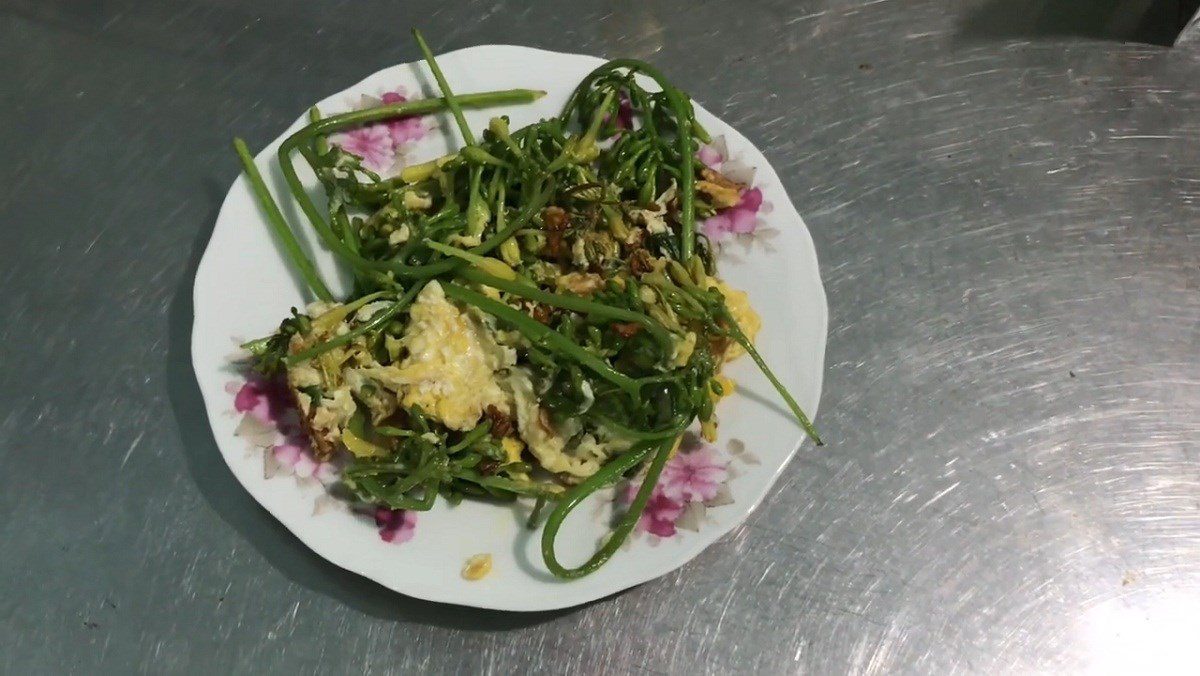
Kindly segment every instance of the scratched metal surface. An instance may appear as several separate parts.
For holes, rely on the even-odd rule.
[[[1085,671],[1148,665],[1183,668],[1196,658],[1200,585],[1200,267],[1200,55],[1054,34],[1030,37],[1031,24],[995,2],[823,0],[725,3],[573,0],[556,3],[331,2],[5,0],[0,3],[0,157],[0,466],[0,673],[386,673],[491,671],[828,673]],[[777,168],[815,236],[832,311],[821,428],[830,445],[797,458],[751,520],[679,572],[584,609],[516,616],[436,606],[388,593],[314,558],[244,494],[221,464],[188,365],[192,275],[222,196],[237,172],[227,141],[236,132],[261,146],[309,103],[381,67],[416,57],[405,30],[417,22],[440,50],[493,41],[652,60],[761,147]]]

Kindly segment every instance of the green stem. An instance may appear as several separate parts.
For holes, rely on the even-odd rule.
[[[443,283],[442,288],[447,296],[479,308],[516,328],[536,345],[552,348],[586,367],[631,395],[636,396],[639,388],[637,381],[615,370],[604,360],[594,355],[562,334],[538,322],[522,312],[455,283]]]
[[[410,266],[397,261],[377,261],[364,258],[350,249],[332,230],[308,195],[296,171],[291,159],[291,153],[308,139],[304,129],[284,141],[279,150],[280,168],[294,197],[327,247],[357,270],[368,272],[391,272],[399,277],[428,278],[454,269],[463,263],[456,260],[446,260],[419,266]],[[549,185],[545,190],[531,201],[505,232],[499,232],[469,251],[482,255],[499,245],[532,218],[553,193],[553,185]],[[310,128],[338,119],[339,116],[323,120]],[[422,100],[408,103],[423,103],[430,100]],[[391,106],[398,109],[409,104]],[[461,98],[467,101],[469,95]]]
[[[482,178],[482,166],[475,165],[470,168],[469,185],[469,193],[466,218],[467,222],[467,234],[474,237],[481,236],[490,218],[490,211],[480,191]]]
[[[367,490],[373,498],[393,509],[397,509],[409,511],[429,511],[434,505],[437,493],[438,478],[428,480],[423,487],[423,497],[419,499],[398,495],[390,488],[385,488],[376,480],[372,477],[355,478],[356,483]]]
[[[546,498],[539,496],[534,505],[526,522],[526,527],[531,530],[535,529],[538,523],[541,512],[546,503]]]
[[[559,493],[548,485],[525,481],[520,481],[496,475],[485,476],[474,470],[465,469],[453,474],[455,478],[475,483],[481,486],[502,490],[518,494],[545,499],[555,499]]]
[[[619,321],[636,323],[644,327],[668,351],[673,345],[673,340],[669,332],[656,321],[644,314],[603,304],[580,297],[552,293],[530,285],[502,279],[477,269],[463,268],[455,273],[465,280],[495,288],[529,300],[598,317]]]
[[[447,110],[448,104],[443,97],[435,97],[388,104],[326,117],[303,128],[292,135],[310,138],[331,134],[345,129],[383,120],[399,117],[431,114]],[[530,103],[546,95],[544,91],[525,89],[508,89],[459,95],[455,97],[456,104],[462,108],[483,108]]]
[[[593,160],[598,152],[596,145],[596,139],[608,108],[611,104],[615,93],[610,90],[598,108],[593,112],[593,116],[585,133],[570,140],[563,147],[559,155],[543,170],[547,174],[552,174],[568,164],[584,164]]]
[[[317,156],[325,155],[329,150],[329,145],[327,139],[322,138],[314,141],[313,145],[313,149]],[[322,114],[317,106],[313,106],[309,111],[309,118],[311,124],[322,120]]]
[[[465,434],[459,442],[449,447],[445,451],[447,455],[452,455],[460,451],[468,448],[484,437],[491,430],[491,422],[487,422],[478,425],[469,432]]]
[[[463,137],[466,145],[471,146],[476,145],[476,140],[470,128],[465,119],[458,101],[453,94],[432,52],[418,29],[413,28],[412,33],[451,111]]]
[[[605,63],[588,74],[572,93],[559,119],[566,125],[572,111],[587,90],[598,78],[611,71],[620,68],[643,73],[652,79],[659,85],[667,99],[677,125],[677,144],[680,157],[680,174],[678,188],[681,227],[680,242],[681,256],[683,260],[689,259],[694,251],[695,237],[695,223],[694,188],[695,176],[693,138],[695,133],[690,101],[651,65],[637,59],[617,59]]]
[[[617,480],[627,471],[641,463],[656,446],[649,444],[639,445],[609,463],[582,483],[569,490],[563,497],[547,519],[541,540],[542,555],[547,568],[556,576],[567,579],[579,578],[594,572],[611,558],[635,527],[643,512],[674,445],[674,438],[659,442],[657,450],[634,499],[606,542],[583,564],[575,568],[566,568],[558,560],[555,553],[554,541],[566,517],[584,500],[596,491]]]
[[[615,90],[610,90],[600,104],[594,113],[590,124],[583,138],[583,144],[586,145],[595,143],[602,125],[608,114],[608,110],[611,106],[616,94]]]
[[[388,308],[377,314],[369,321],[344,334],[289,356],[285,360],[286,365],[291,366],[313,358],[338,347],[348,344],[360,336],[386,326],[389,322],[409,305],[425,284],[414,284]]]
[[[317,272],[313,264],[304,253],[297,240],[266,185],[245,142],[239,138],[235,138],[233,144],[261,208],[267,217],[269,225],[282,244],[293,264],[319,299],[325,301],[333,301],[334,297]]]
[[[608,432],[616,436],[637,441],[655,441],[670,438],[676,438],[684,432],[690,421],[686,421],[662,431],[642,431],[634,430],[609,419],[601,415],[593,414],[593,418]]]
[[[507,120],[502,117],[494,117],[489,122],[489,128],[496,137],[501,140],[508,149],[517,160],[522,161],[526,160],[526,155],[520,147],[511,136]]]
[[[726,308],[722,312],[726,327],[736,342],[743,347],[761,371],[765,375],[785,401],[791,411],[806,433],[818,447],[824,445],[811,421],[798,404],[787,389],[778,379],[761,356],[753,344],[742,331]]]

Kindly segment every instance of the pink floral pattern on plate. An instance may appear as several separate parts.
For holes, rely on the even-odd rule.
[[[379,530],[379,535],[384,541],[396,544],[404,543],[412,539],[415,531],[417,516],[415,512],[387,508],[382,506],[376,508],[374,512],[374,521]]]
[[[331,137],[331,142],[346,151],[362,158],[364,167],[379,173],[393,173],[399,170],[408,145],[423,138],[432,127],[425,116],[410,116],[387,120],[363,126]],[[355,109],[361,110],[386,104],[401,103],[409,100],[405,87],[399,86],[391,91],[385,92],[378,98],[363,96]]]
[[[697,153],[698,159],[709,168],[720,172],[729,179],[749,186],[741,191],[739,203],[731,207],[719,211],[701,224],[701,230],[712,242],[719,244],[732,238],[747,244],[752,237],[768,238],[775,232],[765,227],[759,215],[770,213],[772,205],[764,200],[761,189],[754,187],[755,170],[741,161],[739,157],[731,155],[724,137],[719,135],[709,144],[702,146]]]
[[[319,485],[321,489],[314,499],[314,516],[331,509],[346,509],[349,505],[329,493],[328,489],[338,482],[340,474],[337,461],[321,462],[314,457],[291,394],[283,378],[267,378],[247,368],[242,380],[228,383],[225,388],[233,397],[233,414],[243,416],[234,433],[248,442],[249,451],[262,451],[265,477],[271,479],[281,476],[292,476],[302,486]],[[373,519],[383,541],[395,544],[407,542],[414,537],[417,515],[412,512],[372,507],[366,510],[359,509],[355,511]]]
[[[233,414],[243,416],[234,433],[247,441],[249,451],[263,453],[264,477],[292,476],[302,486],[319,485],[322,489],[314,499],[314,516],[331,509],[348,509],[349,505],[330,494],[328,489],[338,482],[340,474],[337,461],[323,462],[316,460],[285,382],[280,378],[268,378],[247,369],[243,380],[228,383],[226,389],[233,397]],[[749,464],[759,464],[758,459],[737,440],[730,440],[725,453],[689,434],[676,454],[665,465],[635,531],[653,536],[651,543],[678,535],[679,530],[699,531],[708,509],[734,503],[728,484],[736,475],[730,458]],[[372,506],[355,505],[352,511],[373,520],[381,539],[392,544],[406,543],[414,537],[418,517],[415,512]],[[632,502],[642,482],[635,479],[616,492],[615,503],[623,509]]]
[[[707,509],[734,503],[729,488],[729,481],[736,476],[729,459],[714,446],[688,434],[676,455],[667,461],[635,529],[635,533],[646,533],[657,538],[672,538],[681,530],[698,531],[706,516]],[[624,508],[630,505],[641,486],[641,479],[630,482],[617,492],[615,501],[619,507]],[[744,451],[739,450],[735,457],[740,457]]]
[[[340,475],[337,461],[321,462],[313,456],[290,392],[282,378],[268,378],[248,369],[243,380],[228,383],[226,389],[233,398],[233,414],[243,416],[234,434],[246,440],[250,451],[263,453],[264,477],[292,476],[301,486],[317,484],[322,489],[314,499],[314,516],[330,509],[345,509],[350,507],[327,491],[337,482]],[[707,509],[733,503],[728,482],[736,476],[729,457],[755,465],[759,461],[736,439],[728,443],[729,454],[723,454],[715,447],[688,435],[677,454],[666,463],[634,532],[652,535],[652,542],[676,536],[680,530],[698,531],[704,521]],[[354,512],[372,519],[382,541],[394,544],[406,543],[414,538],[418,516],[414,512],[375,506],[354,506]],[[615,501],[622,509],[630,504],[642,483],[635,479],[616,492]]]
[[[301,480],[313,478],[325,486],[335,482],[339,473],[335,462],[319,462],[311,453],[309,442],[286,384],[282,378],[267,378],[256,372],[247,369],[243,381],[227,383],[226,389],[234,395],[234,412],[244,415],[235,433],[248,441],[253,448],[261,448],[264,452],[264,472],[270,478],[283,473]]]
[[[381,123],[358,128],[333,136],[332,142],[346,151],[361,158],[365,167],[377,172],[384,172],[393,165],[396,157],[393,140],[385,124]]]

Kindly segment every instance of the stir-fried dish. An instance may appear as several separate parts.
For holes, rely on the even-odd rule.
[[[733,204],[744,187],[696,161],[696,150],[709,139],[687,98],[649,65],[635,60],[611,60],[581,81],[559,116],[514,130],[504,116],[493,117],[484,131],[469,128],[462,110],[529,103],[543,94],[529,89],[455,95],[419,33],[413,32],[443,96],[381,106],[326,118],[313,109],[310,124],[283,141],[277,157],[291,193],[322,242],[353,275],[353,288],[345,298],[335,297],[304,253],[240,139],[234,143],[275,235],[316,298],[303,312],[294,309],[273,335],[245,344],[260,371],[285,377],[318,459],[346,458],[341,482],[356,499],[394,509],[429,510],[440,499],[531,500],[531,527],[548,510],[541,546],[547,568],[562,578],[581,577],[603,566],[633,529],[666,462],[694,423],[708,441],[718,436],[717,403],[735,387],[721,372],[726,363],[746,353],[764,372],[810,437],[819,441],[808,419],[757,353],[752,342],[761,322],[745,295],[720,280],[712,247],[696,227],[696,220]],[[450,110],[465,143],[457,152],[381,177],[328,139],[331,134],[371,122]],[[585,564],[567,569],[555,557],[554,541],[567,514],[591,493],[637,472],[645,473],[640,488],[609,538]],[[293,165],[296,154],[311,166],[324,189],[326,205],[311,199]],[[635,74],[655,83],[645,88]]]

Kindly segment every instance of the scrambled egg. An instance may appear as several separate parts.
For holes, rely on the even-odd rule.
[[[682,339],[676,341],[673,351],[672,360],[672,366],[677,368],[685,366],[690,359],[695,349],[697,337],[694,332],[688,331]]]
[[[529,450],[544,469],[551,472],[583,477],[589,476],[599,470],[599,463],[592,459],[583,459],[572,457],[564,452],[566,441],[570,434],[557,428],[543,415],[528,372],[520,368],[514,368],[510,374],[507,383],[512,395],[519,431]]]
[[[521,455],[526,445],[519,439],[513,436],[504,437],[501,441],[501,446],[506,455],[506,461],[510,463],[516,463],[521,461]]]
[[[364,374],[378,381],[395,393],[405,407],[419,406],[421,410],[451,429],[465,431],[476,426],[487,406],[492,405],[506,413],[511,411],[509,398],[496,377],[496,371],[515,364],[516,356],[514,350],[496,345],[479,316],[464,312],[447,300],[439,283],[435,281],[429,283],[418,295],[409,312],[410,321],[399,343],[408,353],[398,365],[380,366],[362,369]]]
[[[761,318],[751,305],[746,292],[733,289],[723,281],[710,277],[708,281],[710,288],[717,288],[725,298],[726,305],[735,322],[750,341],[754,342],[762,324]],[[732,340],[724,354],[725,361],[731,361],[744,354],[743,348]]]
[[[356,396],[365,404],[371,419],[377,423],[393,413],[398,403],[406,407],[417,407],[452,430],[465,431],[476,426],[489,405],[516,419],[518,436],[508,436],[500,441],[508,462],[519,462],[526,448],[544,470],[577,480],[593,475],[614,454],[630,448],[631,442],[599,431],[586,434],[576,419],[554,423],[541,407],[528,370],[516,367],[516,353],[507,334],[495,330],[490,317],[474,309],[461,309],[446,298],[440,283],[431,281],[418,295],[409,311],[409,322],[401,338],[386,336],[384,347],[394,362],[388,366],[379,365],[361,340],[290,368],[287,376],[318,445],[327,456],[340,441],[351,447],[358,439],[345,437],[344,427],[356,410]],[[309,307],[319,337],[348,332],[348,319],[366,321],[387,305],[377,300],[357,307],[329,304]],[[746,292],[734,290],[721,281],[710,277],[707,284],[724,294],[730,314],[751,341],[761,328],[761,318],[750,306]],[[698,337],[690,331],[683,336],[673,356],[677,366],[687,362]],[[717,374],[723,394],[710,393],[714,403],[733,392],[735,383]],[[716,418],[702,424],[702,436],[710,441],[716,438]],[[726,362],[745,352],[731,341],[722,356]],[[299,390],[313,385],[325,390],[318,402]],[[293,352],[305,346],[305,341],[295,336]]]
[[[612,440],[598,439],[594,434],[583,434],[572,448],[567,447],[568,440],[577,435],[581,430],[579,423],[572,419],[555,426],[543,412],[534,391],[530,375],[524,368],[514,368],[506,381],[512,395],[519,431],[530,452],[537,460],[540,466],[548,471],[581,478],[594,474],[613,453],[628,449],[631,444],[625,440]]]

